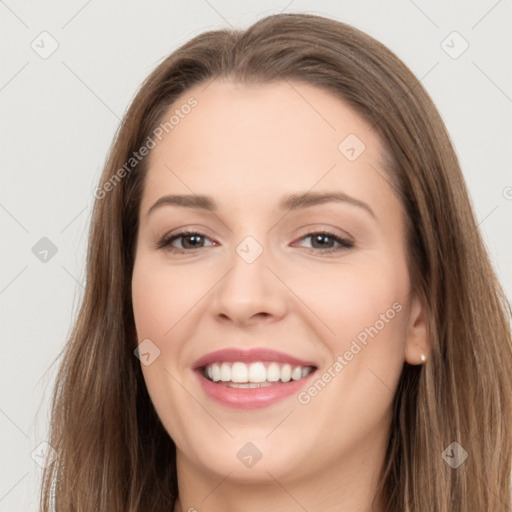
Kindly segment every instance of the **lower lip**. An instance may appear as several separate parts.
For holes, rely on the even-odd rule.
[[[297,381],[290,381],[286,383],[276,383],[268,386],[257,388],[234,388],[213,382],[204,377],[200,371],[197,373],[202,387],[206,394],[213,400],[222,405],[233,408],[242,409],[254,409],[267,407],[294,394],[298,394],[315,372],[312,372],[305,377]]]

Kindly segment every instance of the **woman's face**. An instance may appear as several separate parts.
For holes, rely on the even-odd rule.
[[[384,152],[378,137],[361,117],[335,96],[311,85],[282,82],[254,86],[217,81],[188,90],[173,106],[165,120],[177,109],[182,114],[151,151],[142,202],[132,286],[134,315],[144,377],[152,402],[165,428],[176,444],[178,469],[210,476],[218,482],[221,475],[247,482],[268,481],[271,477],[283,482],[342,472],[377,471],[382,463],[389,432],[392,402],[404,361],[418,365],[424,346],[424,320],[420,303],[410,296],[411,285],[406,264],[404,213],[381,163]]]

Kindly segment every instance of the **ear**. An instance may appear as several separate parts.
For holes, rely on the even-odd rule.
[[[405,361],[412,365],[423,364],[422,355],[424,355],[426,361],[429,358],[430,350],[427,334],[427,319],[426,308],[416,293],[410,303],[409,311],[409,315],[406,334],[405,357]]]

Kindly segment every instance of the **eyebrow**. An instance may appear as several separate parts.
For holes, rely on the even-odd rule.
[[[323,193],[317,192],[305,192],[307,193],[295,194],[284,197],[279,203],[280,210],[297,210],[331,202],[341,202],[362,208],[375,218],[375,214],[368,204],[341,192],[327,192]],[[214,212],[218,210],[214,199],[211,196],[195,195],[166,195],[159,198],[148,210],[147,216],[157,209],[167,205],[171,205]]]

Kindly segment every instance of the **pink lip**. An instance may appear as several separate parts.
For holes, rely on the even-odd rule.
[[[269,349],[255,349],[246,350],[238,349],[224,349],[209,353],[199,359],[193,364],[192,368],[197,369],[216,362],[255,362],[259,361],[266,362],[279,362],[297,366],[317,366],[312,362],[299,359],[284,353]]]
[[[315,372],[311,372],[308,376],[297,381],[290,381],[286,383],[279,382],[262,388],[232,388],[222,384],[212,382],[204,376],[202,370],[206,365],[216,362],[254,362],[258,361],[287,363],[293,366],[317,366],[313,363],[295,358],[283,353],[268,349],[252,349],[248,350],[234,349],[226,349],[210,353],[202,357],[194,363],[193,367],[203,389],[207,396],[218,403],[228,407],[240,409],[255,409],[269,406],[291,395],[296,394],[308,383]]]

